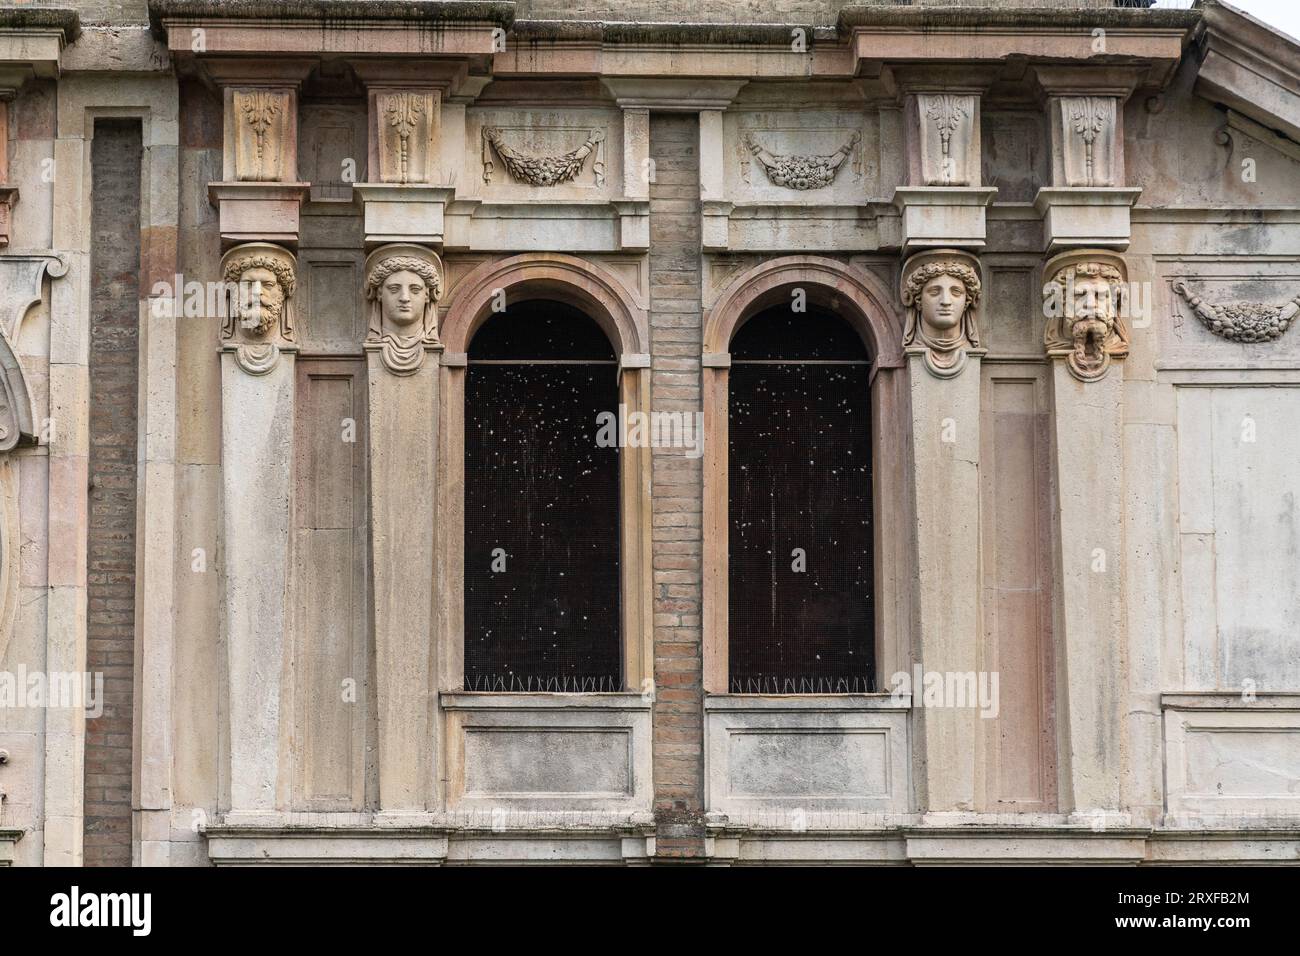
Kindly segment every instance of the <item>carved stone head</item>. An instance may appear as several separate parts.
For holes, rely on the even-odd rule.
[[[286,341],[292,338],[290,303],[296,284],[296,259],[287,250],[269,243],[248,243],[231,249],[223,259],[223,279],[229,290],[230,306],[222,336],[228,339],[234,337],[236,325],[247,340],[264,339],[273,332],[278,332]]]
[[[1123,320],[1127,288],[1126,269],[1122,258],[1114,253],[1102,250],[1087,250],[1063,254],[1049,261],[1045,271],[1044,308],[1047,318],[1045,341],[1050,354],[1067,356],[1070,372],[1083,381],[1094,381],[1104,376],[1112,357],[1126,355],[1128,348],[1127,332]]]
[[[967,350],[980,346],[976,314],[982,291],[977,259],[958,250],[938,250],[916,254],[904,265],[901,295],[907,314],[903,345],[907,348],[925,352],[927,366],[934,374],[945,377],[958,374],[965,362]]]
[[[378,249],[367,259],[364,292],[369,305],[368,342],[383,344],[384,360],[394,372],[410,373],[418,368],[426,348],[438,345],[436,302],[442,291],[442,266],[436,254],[421,246],[410,244],[391,244]]]

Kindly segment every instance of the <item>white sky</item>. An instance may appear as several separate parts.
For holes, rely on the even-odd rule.
[[[1228,4],[1300,40],[1300,0],[1225,0]],[[1190,8],[1193,0],[1157,0],[1155,6],[1165,8]]]

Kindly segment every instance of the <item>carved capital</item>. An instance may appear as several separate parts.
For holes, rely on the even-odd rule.
[[[225,104],[226,165],[225,176],[226,181],[257,182],[287,182],[296,178],[296,92],[289,88],[261,87],[233,87],[227,89]]]
[[[437,90],[381,89],[374,91],[372,98],[373,178],[382,183],[432,183],[440,123],[440,94]]]
[[[979,261],[975,256],[955,249],[940,249],[915,254],[905,262],[901,277],[900,296],[907,313],[903,343],[906,353],[924,355],[927,369],[938,378],[951,378],[961,373],[971,350],[981,351],[978,319],[982,288]]]
[[[773,185],[801,191],[823,188],[832,184],[840,168],[851,155],[861,139],[860,134],[854,131],[834,153],[823,155],[787,155],[775,154],[764,148],[751,132],[744,136],[744,142]]]
[[[378,350],[385,366],[396,375],[411,375],[422,366],[426,352],[443,348],[438,337],[436,304],[443,291],[443,271],[440,259],[434,252],[416,244],[390,244],[375,250],[366,261],[364,294],[367,300],[369,313],[366,350]]]
[[[1123,257],[1112,252],[1093,249],[1065,253],[1049,260],[1044,270],[1043,307],[1047,319],[1044,339],[1049,355],[1064,359],[1074,377],[1085,382],[1098,381],[1106,375],[1112,360],[1128,355],[1129,337],[1127,326],[1128,292],[1127,268]]]
[[[275,367],[282,350],[297,348],[293,316],[293,297],[296,287],[296,258],[287,249],[270,243],[254,242],[237,246],[228,251],[222,259],[222,280],[225,284],[225,314],[221,331],[222,349],[234,352],[239,366],[251,374],[265,374]]]
[[[1173,291],[1180,296],[1205,327],[1213,334],[1229,341],[1240,343],[1261,343],[1276,341],[1288,330],[1300,309],[1300,294],[1280,305],[1254,302],[1233,302],[1221,304],[1211,304],[1190,290],[1185,280],[1179,279],[1172,283]]]

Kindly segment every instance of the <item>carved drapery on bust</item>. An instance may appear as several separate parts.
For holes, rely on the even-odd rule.
[[[1173,281],[1172,290],[1181,296],[1203,325],[1212,333],[1229,341],[1241,343],[1258,343],[1275,341],[1285,333],[1300,311],[1300,294],[1280,305],[1251,302],[1237,302],[1218,305],[1209,303],[1191,291],[1183,279]]]
[[[833,153],[826,155],[781,155],[772,153],[758,143],[752,134],[745,134],[744,142],[764,170],[770,182],[774,185],[802,191],[825,187],[833,183],[839,169],[849,157],[861,138],[860,133],[854,132],[846,143]]]
[[[1047,320],[1044,339],[1049,355],[1065,357],[1071,374],[1085,383],[1104,378],[1113,358],[1127,356],[1129,343],[1125,318],[1127,307],[1127,268],[1121,255],[1101,250],[1080,250],[1054,257],[1045,267],[1044,310]]]
[[[366,349],[378,349],[384,364],[393,374],[404,375],[414,374],[421,366],[426,352],[442,348],[438,337],[436,303],[442,292],[442,266],[437,255],[424,247],[411,244],[391,244],[377,249],[367,259],[364,292],[368,303],[369,315]]]
[[[934,250],[913,255],[904,265],[901,284],[901,300],[907,311],[903,343],[906,352],[924,355],[927,368],[934,375],[944,378],[957,376],[964,367],[969,351],[980,347],[977,316],[982,290],[978,261],[975,257],[957,250]]]
[[[604,140],[604,132],[598,129],[591,131],[586,141],[576,149],[558,156],[531,156],[509,146],[503,141],[501,129],[486,125],[482,130],[483,143],[482,154],[484,184],[490,184],[493,170],[491,155],[493,150],[500,156],[507,170],[516,181],[539,187],[548,187],[570,182],[575,179],[583,167],[587,157],[594,153],[593,166],[595,185],[600,186],[604,184],[604,165],[599,156],[600,145]]]
[[[222,267],[227,306],[221,334],[223,348],[233,350],[240,367],[251,374],[264,374],[274,368],[282,348],[296,345],[292,311],[292,299],[296,286],[296,258],[285,248],[269,243],[254,242],[234,247],[223,256]]]
[[[286,144],[293,134],[290,124],[295,121],[292,91],[284,90],[252,88],[233,90],[231,94],[235,135],[234,148],[234,177],[236,181],[275,182],[286,180]]]

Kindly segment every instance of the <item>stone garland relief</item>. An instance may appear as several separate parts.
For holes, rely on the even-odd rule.
[[[236,89],[232,93],[235,122],[235,178],[239,181],[266,182],[282,181],[284,177],[283,160],[284,150],[289,134],[289,123],[292,117],[292,93],[288,91],[260,89]]]
[[[296,348],[296,336],[293,325],[292,300],[296,285],[296,259],[288,250],[270,243],[255,242],[233,247],[222,259],[222,269],[227,297],[227,310],[221,331],[222,349],[233,351],[240,367],[249,374],[264,375],[275,367],[282,349],[286,347]]]
[[[955,250],[934,250],[913,255],[904,265],[901,281],[901,300],[907,311],[903,343],[906,352],[923,355],[927,369],[938,378],[950,378],[960,374],[971,351],[980,349],[977,315],[982,291],[978,260],[971,255]]]
[[[840,168],[851,155],[861,139],[860,133],[854,132],[845,144],[830,155],[786,155],[774,154],[759,144],[751,132],[744,135],[744,143],[756,159],[773,185],[801,191],[823,188],[832,184]]]
[[[601,148],[605,138],[604,132],[598,129],[592,130],[584,143],[576,149],[558,156],[528,155],[507,145],[504,141],[501,129],[486,125],[482,131],[483,182],[490,185],[494,169],[492,154],[494,150],[501,158],[506,169],[515,181],[538,187],[549,187],[573,181],[582,169],[588,156],[594,155],[592,166],[595,186],[604,186],[605,177]]]
[[[442,348],[438,337],[436,303],[443,289],[441,262],[436,254],[421,246],[409,244],[394,244],[380,247],[367,258],[364,291],[369,309],[368,331],[365,349],[378,350],[385,367],[395,375],[412,375],[422,366],[426,352]]]
[[[1281,305],[1252,302],[1238,302],[1223,304],[1210,304],[1189,289],[1184,279],[1173,281],[1172,288],[1184,301],[1204,326],[1215,335],[1232,342],[1243,343],[1259,343],[1276,341],[1285,333],[1300,311],[1300,295]]]
[[[1113,160],[1117,99],[1109,96],[1079,96],[1075,97],[1062,97],[1060,106],[1063,129],[1063,160],[1066,184],[1071,187],[1097,187],[1115,185]]]
[[[1044,313],[1047,317],[1044,341],[1049,355],[1065,357],[1071,374],[1080,381],[1091,382],[1104,378],[1113,358],[1127,356],[1129,343],[1124,317],[1127,304],[1127,268],[1121,256],[1103,251],[1079,251],[1056,256],[1047,263],[1044,274]]]

